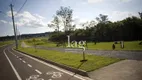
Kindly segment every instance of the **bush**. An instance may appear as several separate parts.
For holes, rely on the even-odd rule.
[[[142,45],[142,41],[138,44],[141,45]]]
[[[55,33],[50,36],[48,40],[50,41],[57,42],[62,42],[60,43],[67,41],[67,35],[66,37],[65,33],[61,32],[59,33]]]

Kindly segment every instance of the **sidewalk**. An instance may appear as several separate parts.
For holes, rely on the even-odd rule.
[[[108,66],[102,68],[88,73],[88,74],[90,77],[91,78],[95,80],[142,80],[142,61],[132,60],[123,60],[125,61],[121,61]]]

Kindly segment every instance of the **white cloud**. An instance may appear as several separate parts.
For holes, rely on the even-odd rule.
[[[79,28],[83,28],[81,25],[86,22],[88,21],[92,21],[90,19],[82,18],[81,18],[78,16],[73,16],[73,24],[77,24],[76,25],[77,30]]]
[[[9,11],[6,13],[8,17],[11,17],[12,16],[11,11]],[[17,12],[13,11],[13,15],[17,14]]]
[[[17,15],[15,17],[16,20],[15,21],[17,25],[17,26],[30,27],[46,27],[47,25],[46,21],[45,23],[45,18],[37,14],[31,14],[30,12],[26,11],[24,11],[24,12]],[[8,11],[8,16],[11,16],[9,13]]]
[[[104,1],[102,0],[87,0],[88,3],[98,3]]]
[[[8,23],[8,22],[4,20],[0,20],[0,22],[5,24]]]
[[[74,16],[73,19],[74,23],[77,24],[84,23],[88,21],[90,21],[90,19],[82,18],[81,18],[78,16]]]
[[[124,11],[113,11],[111,14],[110,12],[108,16],[109,20],[114,21],[119,21],[124,19],[128,17],[135,16],[139,17],[137,16],[139,16],[138,13],[130,12],[126,11],[122,12]]]

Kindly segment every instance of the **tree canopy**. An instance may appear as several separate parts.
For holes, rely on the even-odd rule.
[[[72,25],[72,20],[73,10],[68,7],[61,7],[56,13],[59,18],[60,16],[60,22],[61,20],[64,25],[64,28],[65,32],[60,32],[61,34],[59,38],[64,36],[60,41],[67,41],[66,34],[67,36],[66,31],[70,31],[69,35],[71,36],[71,40],[79,40],[96,41],[120,41],[124,40],[127,41],[138,40],[142,40],[142,13],[140,12],[137,13],[140,15],[140,18],[134,16],[130,17],[127,17],[127,18],[120,21],[113,22],[109,21],[109,19],[107,15],[100,14],[97,18],[96,16],[96,21],[94,20],[88,21],[82,24],[83,29],[79,29],[73,30],[75,26],[76,25]],[[49,39],[52,40],[53,40],[53,36]],[[54,35],[54,39],[56,39],[55,37],[55,33]],[[98,23],[95,22],[98,21]],[[55,40],[57,41],[59,40]]]

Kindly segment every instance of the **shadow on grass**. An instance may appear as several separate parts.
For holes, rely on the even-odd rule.
[[[85,62],[86,61],[82,62],[81,63],[77,68],[78,70]],[[67,80],[71,80],[71,78],[72,78],[78,73],[76,72]]]

